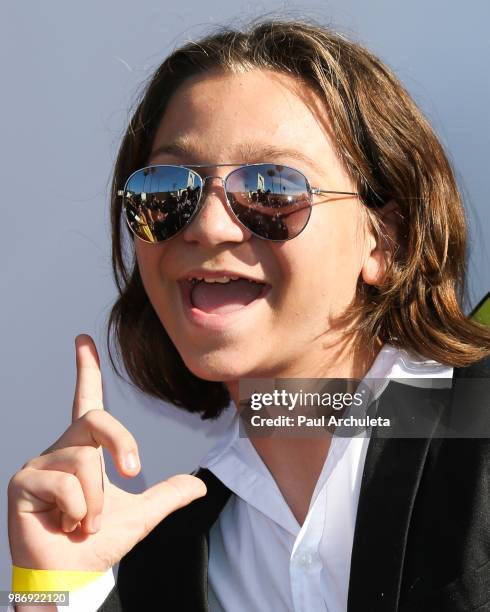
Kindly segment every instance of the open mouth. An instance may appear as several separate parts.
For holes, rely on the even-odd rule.
[[[222,277],[208,278],[191,277],[179,280],[185,301],[190,308],[194,308],[208,314],[223,315],[243,309],[266,294],[272,285],[241,277],[231,276],[220,276]]]

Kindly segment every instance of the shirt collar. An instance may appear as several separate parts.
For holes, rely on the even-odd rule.
[[[282,526],[293,534],[297,534],[299,528],[297,520],[284,502],[280,491],[270,472],[247,437],[239,437],[239,415],[236,411],[229,424],[218,441],[200,461],[200,466],[209,469],[234,493],[274,520],[280,519]],[[363,382],[374,385],[373,391],[374,397],[378,397],[386,387],[390,379],[404,379],[409,384],[420,378],[452,378],[453,368],[445,366],[434,361],[386,343],[378,353],[371,367],[363,378]],[[347,447],[351,438],[333,436],[327,459],[331,454],[330,462],[337,464]],[[311,500],[319,490],[319,485],[324,484],[325,478],[333,469],[325,470],[325,464]],[[278,514],[277,501],[281,499],[284,507]],[[229,409],[235,410],[234,404],[230,404]]]

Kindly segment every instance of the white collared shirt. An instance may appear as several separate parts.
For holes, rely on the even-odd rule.
[[[238,412],[225,435],[200,463],[216,475],[233,493],[210,532],[208,580],[210,612],[263,612],[267,611],[322,612],[346,612],[352,547],[360,487],[369,437],[332,437],[329,451],[313,493],[304,523],[300,526],[270,473],[248,438],[239,436]],[[379,397],[390,379],[423,378],[452,378],[453,369],[409,354],[390,345],[384,345],[364,379],[373,379],[374,398]]]
[[[332,437],[330,447],[312,496],[305,522],[300,526],[286,502],[271,474],[248,438],[239,436],[237,414],[223,435],[200,462],[200,466],[209,469],[233,492],[210,531],[208,579],[209,612],[284,612],[342,612],[346,612],[351,557],[359,494],[369,437]],[[385,344],[364,379],[387,380],[385,384],[377,385],[374,397],[379,397],[390,379],[452,378],[454,369],[408,353],[404,350]],[[70,594],[70,605],[58,609],[65,612],[95,612],[106,598],[114,584],[113,569],[108,569],[104,575],[89,585]]]

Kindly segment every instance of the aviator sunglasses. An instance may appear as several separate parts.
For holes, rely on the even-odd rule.
[[[189,224],[202,208],[204,183],[208,178],[219,178],[223,183],[227,207],[240,224],[259,238],[274,241],[285,241],[297,237],[306,226],[310,217],[314,194],[337,194],[359,196],[355,192],[334,191],[311,187],[305,175],[300,171],[288,166],[269,163],[248,164],[193,164],[189,167],[180,165],[153,165],[137,170],[129,176],[123,189],[116,193],[122,197],[125,217],[130,230],[140,239],[149,243],[161,243],[175,236]],[[207,168],[205,167],[238,166],[224,177],[214,176],[202,176],[190,168]]]

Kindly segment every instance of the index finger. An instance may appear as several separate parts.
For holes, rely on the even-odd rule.
[[[104,410],[103,399],[102,378],[100,368],[100,361],[95,344],[91,336],[85,334],[81,334],[75,337],[77,375],[75,392],[72,411],[72,423],[90,410],[95,409]]]

